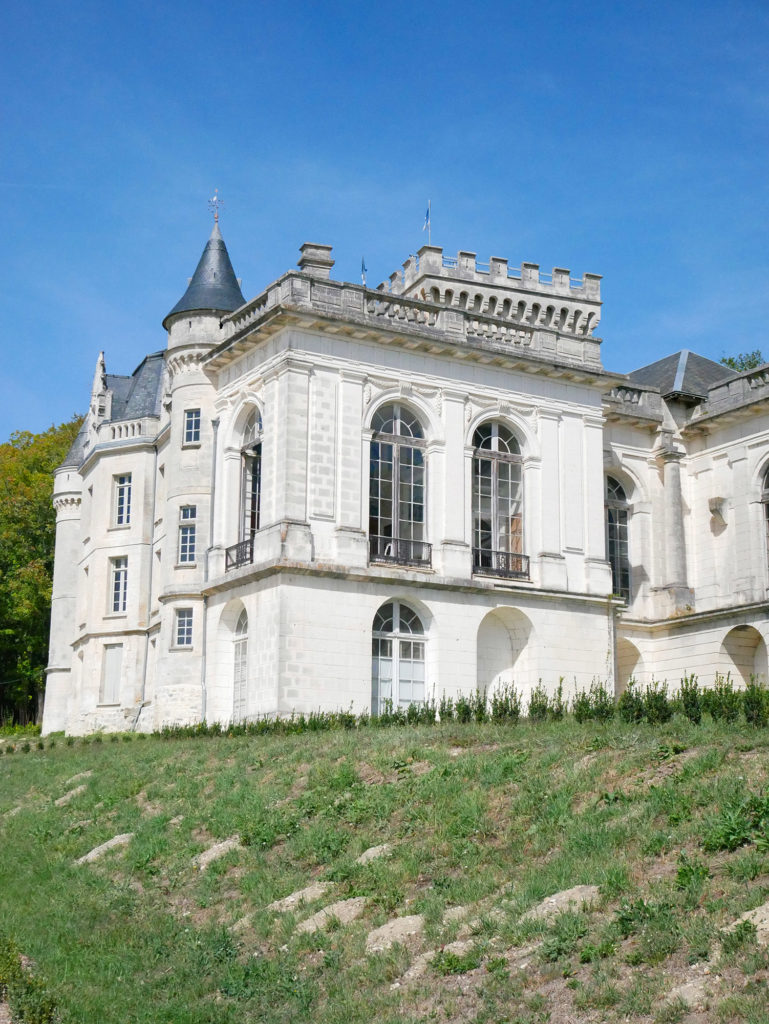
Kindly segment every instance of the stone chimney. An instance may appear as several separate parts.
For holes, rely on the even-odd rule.
[[[331,270],[335,262],[331,257],[332,246],[312,243],[304,243],[300,249],[301,255],[298,265],[302,273],[321,279],[329,279]]]

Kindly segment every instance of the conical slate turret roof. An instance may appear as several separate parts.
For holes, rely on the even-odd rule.
[[[164,328],[170,317],[178,313],[187,313],[195,311],[226,313],[231,312],[245,303],[217,222],[214,226],[194,274],[183,296],[165,317],[163,324]]]

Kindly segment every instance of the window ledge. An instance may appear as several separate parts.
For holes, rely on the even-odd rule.
[[[115,620],[116,619],[127,619],[127,612],[109,612],[104,615],[105,619]]]
[[[183,449],[199,449],[203,443],[199,441],[195,441],[193,442],[182,442],[181,447]]]
[[[169,649],[172,652],[194,652],[194,645],[180,645],[172,644]]]
[[[125,530],[130,529],[131,523],[130,522],[123,524],[112,524],[107,528],[107,532],[121,531]]]
[[[177,562],[174,566],[175,569],[192,569],[197,568],[197,562]]]
[[[101,703],[101,702],[97,704],[97,708],[101,709],[105,709],[120,708],[121,704],[120,702],[108,703]]]

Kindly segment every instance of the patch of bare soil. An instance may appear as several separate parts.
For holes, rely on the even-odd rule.
[[[312,915],[297,926],[296,930],[298,934],[311,933],[322,929],[333,920],[337,920],[341,924],[346,925],[357,919],[365,911],[366,897],[355,897],[333,903]]]
[[[149,800],[146,791],[142,790],[135,797],[137,803],[142,813],[148,816],[155,816],[161,813],[163,809],[161,805]]]
[[[12,1020],[10,1008],[6,1002],[0,1002],[0,1024],[12,1024]]]
[[[569,909],[579,909],[585,904],[595,903],[599,898],[599,890],[597,886],[579,885],[552,895],[548,897],[539,904],[522,915],[521,921],[534,920],[548,920],[562,912]]]
[[[127,845],[133,837],[134,833],[124,833],[116,836],[96,847],[83,856],[76,860],[76,864],[80,865],[92,862],[100,858],[107,852],[117,847],[121,847]]]
[[[304,763],[297,766],[297,776],[291,787],[289,793],[283,798],[276,802],[276,806],[282,806],[290,802],[295,800],[305,792],[308,786],[309,779],[310,765]]]
[[[424,918],[420,915],[409,915],[392,919],[380,927],[370,932],[366,939],[366,953],[374,953],[388,950],[395,943],[406,944],[421,934],[424,926]]]
[[[288,911],[292,911],[304,903],[308,903],[321,898],[334,886],[332,882],[316,882],[281,899],[272,902],[265,909],[282,913]]]

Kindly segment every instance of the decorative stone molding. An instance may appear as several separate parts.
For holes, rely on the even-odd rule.
[[[178,375],[201,370],[204,359],[207,353],[202,351],[188,351],[184,352],[176,352],[170,353],[167,359],[167,366],[170,378],[172,379]]]
[[[63,496],[54,496],[53,501],[53,506],[58,516],[63,515],[67,513],[71,514],[79,511],[81,504],[81,497],[73,495],[67,495]]]

